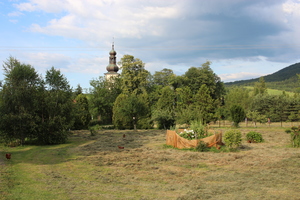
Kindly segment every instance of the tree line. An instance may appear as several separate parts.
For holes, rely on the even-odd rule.
[[[0,112],[1,116],[0,125],[0,139],[8,143],[16,140],[22,144],[26,142],[34,142],[40,144],[51,144],[66,143],[69,134],[68,130],[72,128],[83,126],[83,121],[89,122],[90,116],[88,112],[88,103],[85,97],[79,95],[75,97],[67,80],[61,72],[53,67],[49,70],[47,70],[44,78],[41,77],[31,65],[25,64],[12,57],[10,57],[3,65],[4,74],[5,78],[2,84],[0,95]],[[87,117],[84,120],[83,116]]]
[[[237,127],[239,122],[246,118],[255,122],[265,123],[268,117],[275,121],[299,121],[300,99],[298,95],[291,97],[284,94],[277,96],[267,94],[266,85],[262,77],[256,84],[253,92],[241,87],[236,87],[225,89],[224,84],[210,67],[211,62],[205,62],[199,67],[191,67],[182,75],[175,75],[171,69],[163,69],[152,74],[145,69],[145,63],[131,55],[125,55],[118,63],[122,70],[120,76],[107,80],[102,76],[90,81],[91,89],[89,94],[83,94],[80,85],[73,91],[64,75],[58,70],[53,67],[47,71],[43,79],[31,65],[25,64],[12,57],[8,58],[3,65],[5,79],[2,84],[0,94],[0,110],[1,114],[0,129],[0,139],[7,142],[17,140],[23,143],[27,141],[42,144],[56,144],[66,142],[70,129],[87,129],[89,126],[111,124],[118,129],[132,129],[137,128],[146,129],[156,127],[162,129],[167,129],[177,124],[191,124],[194,120],[204,124],[224,120],[232,120]]]

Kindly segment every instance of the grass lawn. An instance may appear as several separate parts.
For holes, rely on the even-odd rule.
[[[283,90],[280,90],[267,88],[267,94],[274,95],[281,95],[283,94]],[[293,92],[284,91],[286,95],[290,95],[288,96],[293,97],[295,93]],[[243,86],[243,87],[253,91],[254,89],[254,87],[252,86]]]
[[[240,151],[227,153],[199,152],[180,150],[165,147],[165,131],[157,130],[140,130],[136,132],[129,130],[118,131],[114,130],[106,130],[100,131],[94,136],[90,136],[89,131],[75,131],[68,144],[49,146],[26,146],[11,148],[0,146],[0,199],[41,200],[55,199],[161,199],[245,199],[299,199],[300,192],[299,188],[300,178],[299,168],[300,164],[300,149],[289,148],[290,140],[289,135],[284,132],[285,128],[262,126],[254,129],[263,135],[265,143],[246,143],[245,136],[249,131],[254,131],[253,127],[244,127],[240,128],[243,134],[244,140]],[[12,153],[12,160],[6,160],[4,155],[8,152]],[[225,132],[227,128],[214,127]],[[125,147],[120,150],[117,145]],[[123,139],[123,134],[127,135]]]

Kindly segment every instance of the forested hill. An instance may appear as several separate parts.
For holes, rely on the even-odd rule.
[[[300,74],[300,63],[296,63],[296,64],[291,65],[276,72],[270,75],[264,76],[265,81],[267,82],[271,82],[284,81],[284,80],[289,79],[298,75],[295,74]]]
[[[290,91],[294,91],[298,86],[299,88],[299,83],[298,79],[297,74],[300,74],[300,63],[296,63],[296,64],[291,65],[280,70],[274,73],[269,75],[263,76],[266,83],[269,88],[285,90]],[[237,81],[225,83],[225,86],[240,86],[253,85],[254,83],[259,81],[259,76],[258,78],[246,80]]]

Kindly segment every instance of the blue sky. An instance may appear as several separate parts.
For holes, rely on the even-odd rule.
[[[13,56],[22,62],[31,65],[42,75],[53,66],[63,73],[74,88],[79,84],[84,88],[90,88],[90,81],[104,75],[108,61],[109,54],[113,39],[117,53],[117,61],[127,53],[144,61],[146,69],[153,74],[165,68],[171,69],[178,75],[183,75],[191,66],[198,67],[208,60],[212,62],[211,68],[224,82],[254,78],[273,73],[283,68],[300,61],[300,0],[167,0],[163,1],[159,0],[10,0],[0,1],[0,60],[2,64],[9,56]],[[0,80],[5,79],[1,71]]]

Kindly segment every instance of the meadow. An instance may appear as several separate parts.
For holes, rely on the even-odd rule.
[[[243,143],[237,152],[199,152],[170,148],[165,145],[165,130],[99,130],[95,136],[91,136],[89,131],[74,131],[67,144],[48,146],[40,146],[28,145],[11,148],[0,145],[0,199],[15,200],[60,199],[173,199],[183,200],[188,199],[239,199],[299,199],[300,191],[299,192],[300,176],[299,170],[300,162],[300,149],[290,147],[290,136],[284,132],[285,128],[272,124],[272,126],[263,125],[256,128],[248,126],[242,124],[240,129],[243,135]],[[245,134],[254,130],[261,133],[265,141],[264,143],[246,143]],[[215,125],[210,128],[224,132],[229,128]],[[6,160],[4,155],[8,152],[12,153],[12,160]],[[125,148],[119,150],[118,145]]]
[[[283,90],[280,90],[267,88],[267,94],[272,95],[281,95],[283,94]],[[291,96],[289,97],[293,97],[295,94],[294,92],[284,91],[286,95]],[[245,88],[251,90],[249,91],[253,91],[254,89],[254,87],[252,86],[242,86]]]

